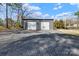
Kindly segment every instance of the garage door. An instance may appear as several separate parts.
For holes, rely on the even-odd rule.
[[[36,22],[27,22],[28,28],[28,30],[36,30]]]
[[[41,30],[49,30],[49,22],[41,22]]]

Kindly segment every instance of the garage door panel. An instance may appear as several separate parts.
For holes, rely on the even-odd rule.
[[[36,22],[28,22],[28,30],[36,30]]]
[[[49,22],[41,22],[41,30],[49,30]]]

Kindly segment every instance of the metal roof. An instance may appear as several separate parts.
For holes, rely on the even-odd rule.
[[[24,20],[55,20],[53,19],[21,19]]]

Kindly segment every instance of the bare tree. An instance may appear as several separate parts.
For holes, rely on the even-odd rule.
[[[77,27],[78,29],[79,19],[79,11],[78,11],[74,13],[76,14],[74,15],[78,16],[77,21]]]

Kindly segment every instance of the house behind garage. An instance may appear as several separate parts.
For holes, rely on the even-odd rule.
[[[23,19],[23,28],[26,30],[52,30],[53,28],[53,19]]]

